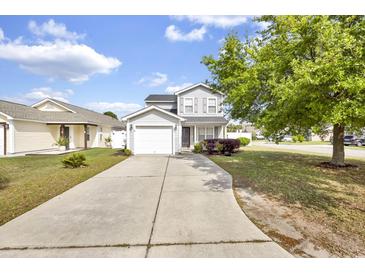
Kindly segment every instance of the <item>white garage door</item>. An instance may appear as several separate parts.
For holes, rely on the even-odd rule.
[[[152,126],[137,126],[134,135],[134,154],[172,154],[172,127]]]
[[[0,156],[4,155],[4,129],[3,125],[0,125]]]

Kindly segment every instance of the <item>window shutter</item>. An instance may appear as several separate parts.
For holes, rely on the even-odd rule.
[[[194,100],[194,112],[197,113],[198,113],[198,98],[195,97]]]
[[[222,108],[221,103],[222,105],[221,98],[222,100],[221,96],[218,96],[217,99],[217,112],[220,113],[222,112]]]
[[[206,113],[207,111],[207,98],[203,98],[203,113]]]
[[[184,98],[180,98],[180,113],[184,113]]]

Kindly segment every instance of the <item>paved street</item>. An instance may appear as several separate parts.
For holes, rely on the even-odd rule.
[[[255,146],[268,147],[278,149],[297,151],[315,153],[317,153],[331,156],[332,152],[332,146],[330,145],[302,145],[290,144],[292,145],[280,144],[279,145],[272,143],[258,143],[258,142],[254,144]],[[365,149],[355,149],[351,147],[345,147],[345,157],[352,158],[356,158],[365,159]]]

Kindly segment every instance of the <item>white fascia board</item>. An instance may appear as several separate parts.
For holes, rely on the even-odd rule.
[[[176,95],[178,95],[185,92],[195,88],[199,86],[202,86],[210,90],[212,90],[214,94],[215,93],[218,93],[222,95],[224,95],[224,94],[218,91],[214,91],[211,87],[203,83],[198,83],[193,85],[192,85],[174,93]]]
[[[122,117],[122,121],[126,121],[131,118],[137,116],[154,109],[168,115],[178,119],[182,121],[185,121],[185,119],[177,115],[165,110],[154,105],[150,105],[152,106],[149,106],[133,113],[126,116]]]

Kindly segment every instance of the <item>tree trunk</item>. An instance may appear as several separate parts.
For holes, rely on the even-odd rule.
[[[330,163],[336,166],[344,166],[345,164],[344,142],[344,126],[339,124],[335,124],[333,128],[333,149],[332,158]]]

